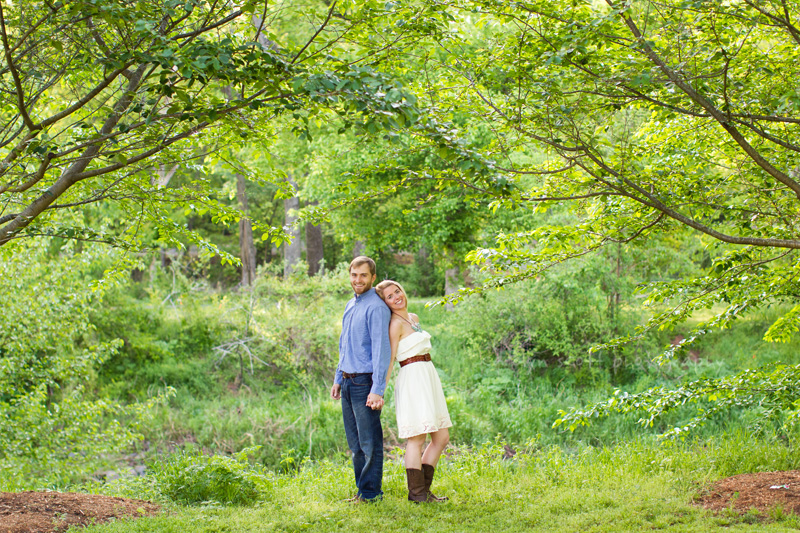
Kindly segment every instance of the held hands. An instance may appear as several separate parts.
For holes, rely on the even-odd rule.
[[[367,398],[366,405],[367,406],[374,410],[381,410],[384,404],[384,400],[382,396],[372,393],[370,393]]]
[[[381,410],[384,404],[384,400],[382,396],[372,393],[370,393],[367,398],[366,405],[367,406],[374,410]],[[330,395],[332,399],[337,400],[341,400],[341,385],[337,384],[333,384],[330,391]]]

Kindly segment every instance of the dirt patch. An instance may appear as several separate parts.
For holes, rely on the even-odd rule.
[[[713,484],[706,493],[699,497],[697,503],[710,510],[719,511],[733,507],[737,511],[744,513],[751,509],[755,509],[764,515],[771,509],[780,507],[785,512],[800,515],[800,470],[765,472],[738,475],[720,480]]]
[[[125,517],[141,517],[155,514],[161,509],[158,505],[145,501],[91,494],[48,492],[20,492],[18,493],[0,493],[0,533],[47,533],[62,532],[74,525],[87,526]]]

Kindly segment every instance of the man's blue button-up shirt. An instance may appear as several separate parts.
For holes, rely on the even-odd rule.
[[[345,308],[339,345],[339,364],[336,370],[334,384],[342,384],[342,372],[353,373],[371,373],[373,384],[370,392],[382,396],[386,386],[386,377],[391,356],[391,351],[388,332],[388,326],[391,314],[389,309],[373,288],[360,295],[357,295],[348,302]]]

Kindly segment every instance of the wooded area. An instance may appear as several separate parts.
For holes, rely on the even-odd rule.
[[[0,483],[6,491],[85,482],[129,452],[137,466],[156,454],[191,449],[232,457],[246,448],[263,468],[292,473],[306,460],[331,459],[345,447],[332,403],[323,396],[335,369],[342,308],[349,295],[345,267],[355,255],[368,254],[378,262],[378,278],[402,281],[423,321],[430,322],[454,424],[453,445],[469,448],[500,439],[513,450],[533,441],[567,449],[579,442],[599,448],[632,441],[690,440],[743,431],[794,446],[800,414],[800,362],[798,358],[800,247],[800,90],[800,2],[785,0],[581,0],[572,2],[479,0],[302,0],[293,2],[176,0],[47,0],[0,3],[0,277]],[[223,424],[214,413],[236,411]]]

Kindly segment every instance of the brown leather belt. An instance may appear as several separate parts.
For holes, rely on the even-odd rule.
[[[372,375],[369,373],[352,373],[342,372],[342,377],[346,379],[352,378],[363,375]]]
[[[399,362],[401,367],[405,366],[412,363],[419,362],[428,362],[432,360],[430,354],[422,354],[420,355],[414,356],[403,360]]]

